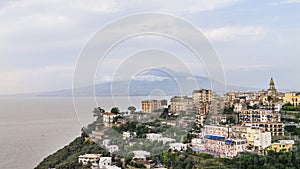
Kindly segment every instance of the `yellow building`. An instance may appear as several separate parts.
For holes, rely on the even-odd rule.
[[[284,99],[284,103],[290,103],[294,106],[297,107],[295,106],[300,106],[300,93],[292,92],[290,93],[285,93]]]
[[[142,106],[142,112],[149,113],[151,113],[157,110],[162,109],[161,102],[160,100],[145,100],[141,102]]]
[[[294,140],[279,140],[278,142],[270,144],[272,145],[268,147],[268,150],[272,150],[276,152],[284,151],[285,152],[290,152],[288,151],[292,150],[292,148],[294,144]]]

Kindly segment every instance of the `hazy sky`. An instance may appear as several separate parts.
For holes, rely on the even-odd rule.
[[[95,32],[108,23],[121,17],[143,12],[161,12],[178,16],[190,22],[199,28],[214,45],[224,67],[227,83],[235,85],[267,88],[269,79],[272,75],[279,89],[295,89],[300,90],[300,65],[300,0],[276,0],[272,1],[236,0],[217,0],[213,1],[203,0],[165,0],[161,1],[155,0],[151,1],[131,0],[122,1],[104,0],[28,0],[24,1],[0,1],[0,94],[44,91],[69,88],[72,86],[72,81],[74,66],[82,48]],[[149,45],[146,43],[162,43],[161,46],[172,48],[172,42],[151,37],[143,37],[139,39],[133,39],[123,44],[105,61],[106,65],[97,81],[107,81],[112,80],[110,66],[118,63],[123,58],[122,51],[135,46]],[[195,65],[193,61],[188,59],[188,54],[183,53],[183,59],[187,65],[195,69],[199,68],[199,74],[205,75],[200,65]]]

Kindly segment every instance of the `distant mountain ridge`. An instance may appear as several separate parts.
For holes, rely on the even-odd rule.
[[[167,74],[163,72],[152,70],[153,71],[148,71],[136,77],[128,83],[127,81],[104,82],[93,85],[78,88],[74,89],[75,96],[82,97],[94,96],[92,93],[92,95],[87,91],[95,91],[95,96],[112,96],[110,95],[119,96],[147,96],[153,94],[163,94],[167,96],[182,95],[191,95],[192,91],[199,88],[211,89],[211,82],[212,80],[207,77],[201,76],[194,76],[192,80],[187,74],[180,72],[176,72],[175,75],[177,77],[171,77]],[[27,95],[36,96],[52,96],[69,97],[73,96],[72,89],[67,89],[61,90],[34,93]],[[256,88],[243,87],[227,85],[227,91],[236,90],[261,90]],[[127,91],[122,90],[118,91],[117,90],[125,86],[129,86]],[[197,83],[198,87],[194,87],[196,86],[191,83]],[[220,82],[214,81],[215,83],[220,84]],[[178,84],[179,82],[184,84]]]

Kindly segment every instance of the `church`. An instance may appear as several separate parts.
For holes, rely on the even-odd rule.
[[[273,98],[275,98],[277,94],[277,90],[276,90],[274,81],[272,77],[271,78],[269,85],[269,88],[267,93],[268,95],[269,96]]]

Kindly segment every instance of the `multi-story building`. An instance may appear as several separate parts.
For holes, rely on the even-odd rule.
[[[192,98],[185,96],[175,96],[171,98],[171,102],[169,112],[173,113],[177,113],[190,111],[193,110],[194,106],[194,104]]]
[[[268,150],[272,150],[276,152],[284,151],[285,152],[290,152],[288,151],[292,150],[294,144],[294,140],[278,140],[280,141],[271,144],[268,148]]]
[[[232,128],[234,137],[236,138],[245,139],[247,142],[247,149],[259,153],[263,153],[266,148],[271,145],[272,136],[271,132],[267,132],[262,129],[256,128],[258,127],[244,126],[233,126]]]
[[[232,129],[229,125],[227,126],[223,126],[209,125],[205,125],[204,128],[203,132],[203,136],[208,135],[223,136],[221,137],[227,138],[231,137],[232,133]]]
[[[242,139],[236,139],[232,137],[232,130],[230,126],[228,126],[205,125],[203,130],[202,133],[203,138],[195,138],[191,140],[192,149],[195,151],[207,153],[223,157],[231,158],[246,150],[246,140]]]
[[[281,120],[281,115],[278,113],[272,113],[274,112],[270,110],[258,109],[257,110],[247,109],[248,110],[244,110],[239,113],[239,118],[240,122],[280,122]]]
[[[283,98],[284,102],[285,103],[289,103],[296,107],[296,106],[300,106],[300,92],[292,92],[290,93],[285,93],[284,100]]]
[[[284,136],[284,124],[280,122],[243,122],[242,125],[243,126],[255,128],[259,129],[266,132],[271,132],[271,135],[274,136]]]
[[[141,102],[142,106],[142,112],[149,113],[151,113],[157,110],[158,110],[162,109],[161,102],[160,100],[145,100]]]
[[[192,94],[192,98],[195,103],[206,102],[210,102],[212,99],[212,91],[210,90],[205,89],[201,89],[199,90],[194,90]]]

